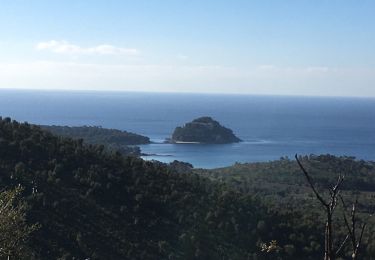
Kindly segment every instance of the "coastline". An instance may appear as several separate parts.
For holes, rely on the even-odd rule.
[[[186,141],[174,141],[171,143],[178,144],[201,144],[201,142]]]

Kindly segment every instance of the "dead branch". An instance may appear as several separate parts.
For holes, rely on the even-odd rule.
[[[367,223],[365,222],[362,224],[359,236],[359,238],[357,238],[357,234],[356,229],[358,221],[358,218],[356,218],[357,208],[358,202],[357,198],[355,201],[352,205],[351,214],[350,213],[351,218],[351,222],[349,225],[349,222],[345,212],[347,207],[346,206],[342,196],[340,196],[341,201],[344,209],[343,214],[344,221],[348,231],[348,236],[350,237],[352,248],[352,259],[354,260],[358,259],[358,256],[360,251],[360,247],[361,245],[364,232]]]
[[[330,196],[328,202],[323,198],[317,190],[309,173],[304,167],[300,161],[296,153],[295,158],[299,166],[307,180],[308,183],[316,197],[319,201],[324,207],[326,216],[325,235],[325,243],[324,260],[332,260],[336,259],[337,255],[341,253],[347,241],[351,236],[349,235],[344,239],[340,245],[337,250],[334,250],[333,245],[333,214],[335,209],[337,205],[338,197],[340,192],[340,188],[344,180],[344,176],[340,175],[336,183],[333,187],[329,189]]]

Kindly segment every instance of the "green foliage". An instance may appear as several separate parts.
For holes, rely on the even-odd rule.
[[[105,145],[106,150],[118,151],[126,155],[134,155],[138,156],[141,155],[140,148],[134,145],[146,144],[150,143],[150,138],[137,134],[125,131],[121,131],[116,129],[108,129],[96,126],[82,126],[78,127],[58,126],[47,126],[45,125],[40,127],[56,135],[64,137],[69,137],[75,139],[83,139],[86,143],[90,144],[99,145]]]
[[[57,137],[35,126],[6,119],[0,120],[0,187],[7,188],[16,187],[20,184],[25,187],[23,195],[27,205],[27,213],[30,223],[40,222],[40,229],[36,231],[30,246],[39,259],[228,259],[247,259],[248,255],[256,254],[260,251],[257,245],[261,238],[256,228],[258,222],[263,219],[269,227],[273,221],[265,208],[250,196],[233,190],[192,173],[183,173],[179,165],[180,174],[163,164],[147,162],[134,157],[124,157],[117,153],[106,153],[101,146],[85,146],[81,141]],[[260,235],[267,240],[272,239],[266,235]]]
[[[32,259],[34,256],[32,251],[29,247],[29,241],[33,232],[38,229],[38,225],[29,225],[26,221],[27,204],[21,198],[21,194],[23,190],[21,187],[17,187],[17,188],[10,190],[0,192],[0,259],[22,259]]]
[[[221,125],[210,117],[200,117],[188,123],[183,127],[178,127],[173,131],[171,142],[188,142],[211,143],[230,143],[242,141],[237,137],[235,136],[231,130]]]
[[[277,161],[261,163],[248,163],[242,164],[238,163],[230,167],[211,170],[194,170],[198,173],[218,182],[227,184],[246,194],[250,194],[260,199],[271,212],[272,216],[277,216],[282,221],[272,225],[272,229],[266,226],[265,222],[260,222],[257,227],[264,234],[272,234],[271,238],[277,240],[284,250],[280,251],[286,259],[306,259],[310,256],[313,260],[322,256],[324,248],[324,225],[325,217],[319,204],[307,183],[296,162],[284,157]],[[342,188],[341,194],[348,205],[354,202],[357,197],[360,203],[358,209],[359,216],[363,221],[367,221],[369,228],[365,234],[363,247],[364,251],[363,259],[372,259],[375,255],[373,250],[374,246],[374,236],[375,218],[368,217],[374,212],[375,184],[375,163],[356,159],[352,157],[337,157],[330,155],[311,155],[302,157],[303,164],[308,170],[320,193],[325,194],[327,188],[332,187],[337,181],[339,174],[346,176]],[[339,204],[334,229],[337,235],[335,244],[340,244],[347,232],[342,216],[344,208]],[[344,259],[351,259],[349,242],[345,250]]]
[[[20,185],[25,188],[22,193],[25,223],[40,223],[40,228],[32,233],[28,246],[31,253],[39,259],[238,259],[276,259],[261,250],[263,244],[273,240],[278,241],[277,259],[319,259],[323,253],[324,229],[319,208],[295,162],[285,159],[268,163],[238,164],[224,169],[192,171],[190,165],[176,162],[170,166],[160,163],[147,162],[135,157],[125,157],[118,153],[107,153],[104,146],[92,145],[86,146],[79,140],[58,137],[35,126],[6,119],[0,119],[0,189],[10,190]],[[362,217],[372,210],[369,206],[374,198],[374,164],[345,157],[307,156],[304,163],[317,183],[317,188],[322,189],[335,182],[338,171],[347,174],[343,194],[346,200],[359,195],[359,212]],[[375,223],[371,222],[365,238],[364,259],[374,258],[374,245]],[[346,235],[337,221],[338,237]]]

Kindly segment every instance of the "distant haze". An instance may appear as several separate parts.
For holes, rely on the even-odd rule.
[[[163,92],[200,92],[330,96],[375,96],[375,2],[370,0],[356,1],[325,0],[307,1],[286,0],[252,1],[242,0],[226,1],[202,0],[180,1],[171,0],[159,1],[132,1],[128,0],[88,1],[49,1],[45,0],[27,1],[2,1],[0,11],[0,88],[20,89],[121,90]]]

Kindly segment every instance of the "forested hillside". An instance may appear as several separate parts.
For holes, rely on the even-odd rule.
[[[2,190],[8,190],[19,185],[23,187],[23,198],[27,205],[26,220],[29,225],[38,224],[39,228],[33,232],[28,247],[28,260],[34,256],[38,259],[231,259],[246,259],[250,255],[260,254],[259,245],[260,241],[269,241],[273,236],[264,231],[281,220],[265,213],[267,210],[251,197],[213,183],[207,179],[194,174],[179,174],[171,171],[165,165],[155,164],[131,157],[124,157],[118,153],[106,153],[101,146],[86,146],[80,141],[55,136],[35,126],[6,119],[0,119],[0,184]]]
[[[104,145],[107,150],[118,151],[125,155],[133,155],[137,156],[141,155],[141,150],[137,145],[146,144],[150,143],[150,139],[148,137],[133,133],[125,131],[114,129],[109,129],[96,126],[79,126],[75,127],[63,126],[58,126],[54,125],[52,126],[42,125],[41,128],[47,130],[56,135],[76,139],[82,139],[89,144]]]
[[[29,231],[30,237],[14,244],[13,249],[8,251],[11,259],[17,259],[16,255],[26,259],[216,259],[320,259],[323,253],[323,236],[319,209],[310,206],[315,204],[296,169],[295,164],[288,160],[262,164],[237,165],[232,168],[196,173],[180,173],[161,163],[148,162],[132,157],[125,157],[119,153],[104,150],[103,146],[86,145],[80,140],[58,137],[33,125],[5,119],[0,119],[0,187],[3,192],[21,189],[22,217],[29,229],[22,225],[13,227],[17,233],[18,229]],[[355,183],[362,187],[360,199],[367,198],[371,202],[372,189],[364,183],[372,181],[373,165],[365,162],[355,162],[352,171],[361,169],[361,178],[348,179],[348,185]],[[372,237],[373,224],[369,224],[364,249],[368,259],[375,255]],[[278,251],[261,251],[262,244],[276,239]],[[346,165],[326,163],[320,167],[333,166],[332,170],[339,166],[346,169]],[[330,180],[330,175],[321,174],[322,184]],[[316,165],[311,164],[311,170],[324,161],[319,159]],[[346,197],[352,194],[351,188],[347,187]],[[333,162],[341,159],[322,157]],[[367,207],[361,204],[362,212],[366,213]],[[289,174],[295,174],[295,179],[289,179]],[[349,248],[345,255],[349,260]],[[8,232],[3,234],[6,242]],[[298,185],[300,192],[294,192]],[[250,177],[253,172],[256,178]],[[355,165],[363,165],[357,169]]]
[[[291,160],[286,157],[277,161],[258,163],[238,163],[230,167],[211,170],[196,169],[196,172],[217,182],[227,184],[245,194],[249,194],[263,201],[265,206],[281,215],[289,216],[285,225],[293,225],[293,229],[299,226],[303,228],[299,231],[295,230],[289,234],[290,243],[294,246],[298,245],[307,255],[320,250],[324,247],[324,238],[307,232],[305,228],[313,226],[323,234],[325,222],[325,215],[324,210],[312,191],[304,175],[295,160]],[[336,183],[339,175],[344,175],[344,180],[340,189],[340,195],[345,200],[347,215],[351,206],[357,198],[358,202],[357,209],[360,219],[368,224],[364,235],[361,259],[375,259],[375,219],[372,215],[375,211],[375,162],[357,160],[353,157],[338,157],[330,155],[312,155],[299,157],[303,164],[309,172],[320,194],[327,200],[330,196],[329,191]],[[334,230],[336,235],[335,242],[338,246],[347,234],[347,230],[343,218],[343,212],[344,208],[340,200],[336,209]],[[346,254],[340,256],[346,259],[351,259],[350,243],[346,243]],[[281,237],[279,243],[285,243]]]

